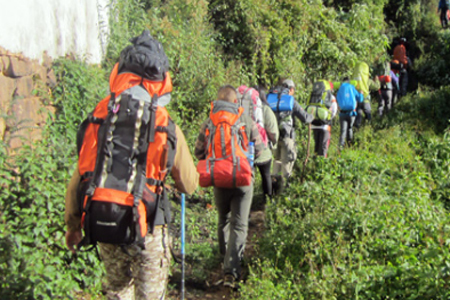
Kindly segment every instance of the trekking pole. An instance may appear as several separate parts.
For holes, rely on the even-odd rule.
[[[309,123],[308,126],[308,135],[307,150],[306,157],[303,166],[303,170],[301,180],[302,183],[304,181],[306,170],[306,166],[310,155],[310,151],[311,133],[311,123]]]
[[[183,192],[181,195],[181,244],[182,268],[181,273],[182,271],[181,278],[181,299],[184,300],[185,298],[185,195]]]

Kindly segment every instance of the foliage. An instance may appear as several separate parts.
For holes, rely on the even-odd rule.
[[[259,243],[259,254],[251,259],[248,279],[242,290],[242,299],[425,299],[448,298],[449,263],[448,212],[450,194],[447,176],[450,168],[450,141],[448,133],[442,136],[450,114],[447,103],[450,90],[442,86],[448,84],[448,33],[438,33],[433,3],[422,0],[382,0],[364,1],[348,0],[312,1],[230,0],[151,0],[133,1],[119,0],[113,7],[110,41],[102,68],[64,59],[57,61],[54,67],[58,82],[50,100],[56,107],[56,114],[50,117],[41,142],[23,149],[13,157],[4,142],[0,146],[0,295],[2,299],[57,299],[98,297],[103,269],[94,252],[70,255],[64,245],[63,200],[65,189],[76,162],[75,136],[79,123],[107,92],[109,71],[130,39],[147,29],[162,42],[169,59],[174,88],[169,109],[172,116],[184,131],[189,145],[193,148],[199,124],[207,117],[210,101],[215,99],[217,88],[224,84],[275,84],[280,78],[291,77],[298,84],[296,98],[305,103],[312,82],[320,78],[338,79],[349,73],[356,61],[363,59],[370,65],[386,60],[387,39],[402,34],[412,41],[411,53],[424,55],[415,61],[413,72],[423,84],[416,95],[404,97],[389,115],[356,132],[354,146],[341,152],[337,150],[338,126],[334,126],[330,159],[312,158],[304,173],[302,164],[306,157],[308,132],[306,126],[297,126],[298,156],[295,168],[294,181],[286,195],[280,196],[266,205],[267,231]],[[200,285],[220,266],[216,237],[217,224],[211,189],[196,192],[188,203],[186,258],[188,279]],[[179,236],[179,205],[174,203],[173,235]],[[435,92],[426,86],[441,87]],[[178,275],[174,266],[172,276]],[[175,251],[180,248],[175,240]]]
[[[229,60],[242,59],[253,74],[249,80],[253,83],[262,83],[268,85],[275,85],[280,78],[291,77],[299,84],[301,90],[315,80],[321,78],[329,78],[335,80],[348,73],[357,61],[363,59],[370,64],[383,55],[387,42],[387,38],[381,34],[385,29],[383,14],[383,0],[376,4],[370,3],[353,5],[351,10],[347,11],[324,6],[321,1],[276,1],[262,0],[240,1],[236,0],[230,1],[216,0],[210,2],[209,7],[213,22],[220,35],[220,41]]]
[[[447,32],[437,35],[428,48],[426,53],[415,62],[415,68],[418,74],[418,78],[421,84],[437,88],[450,85],[450,76],[448,72],[450,65],[449,66],[450,58],[450,34]]]
[[[432,191],[434,186],[433,177],[427,170],[427,164],[433,162],[436,175],[440,175],[448,169],[450,151],[446,143],[432,143],[427,150],[427,158],[423,160],[416,152],[419,147],[414,133],[398,126],[373,133],[371,141],[345,151],[340,156],[325,160],[318,158],[310,168],[306,182],[292,187],[287,196],[278,197],[267,208],[268,230],[261,241],[259,258],[254,265],[252,274],[244,288],[243,299],[258,299],[262,297],[273,299],[376,299],[399,298],[403,299],[446,298],[449,277],[448,260],[450,256],[448,249],[449,217],[441,202],[436,201]],[[449,188],[441,186],[441,192]]]
[[[450,108],[447,100],[450,96],[450,87],[446,87],[432,92],[426,90],[420,91],[415,95],[402,98],[401,102],[396,107],[392,120],[397,122],[400,121],[405,128],[412,128],[414,129],[421,128],[422,134],[425,131],[432,131],[436,134],[442,134],[449,125],[450,113]]]
[[[431,175],[435,182],[431,196],[435,199],[444,203],[446,209],[450,209],[450,186],[448,180],[448,174],[450,174],[450,137],[448,130],[444,135],[442,139],[438,138],[434,138],[422,144],[425,144],[417,152],[422,153],[423,159],[430,170]]]
[[[55,72],[60,82],[53,92],[53,102],[58,112],[48,120],[48,125],[43,133],[44,139],[31,147],[24,147],[13,157],[3,145],[0,154],[0,159],[3,163],[0,172],[1,188],[0,197],[0,277],[1,281],[0,298],[5,299],[66,299],[75,297],[73,291],[98,291],[102,269],[94,253],[82,253],[74,257],[65,249],[64,232],[64,200],[65,188],[70,178],[76,158],[75,147],[75,134],[79,123],[97,100],[104,96],[104,71],[95,67],[89,67],[84,64],[65,60],[55,62]]]

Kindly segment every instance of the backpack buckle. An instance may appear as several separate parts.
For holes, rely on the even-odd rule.
[[[120,104],[115,104],[112,109],[112,112],[115,114],[117,114],[118,110],[119,112]]]

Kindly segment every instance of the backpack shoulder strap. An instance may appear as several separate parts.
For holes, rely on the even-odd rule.
[[[86,119],[82,121],[77,132],[76,138],[77,152],[79,155],[83,143],[86,130],[89,124],[97,124],[101,125],[103,123],[104,119],[98,118],[94,116],[92,112],[90,113],[89,113]]]
[[[120,100],[121,96],[116,97],[115,93],[111,93],[111,96],[107,106],[107,110],[108,112],[106,118],[102,123],[98,131],[97,139],[98,139],[97,155],[93,174],[92,176],[94,180],[91,180],[86,192],[87,196],[92,196],[95,190],[97,183],[95,179],[99,178],[102,167],[99,167],[103,164],[105,155],[104,147],[106,146],[107,132],[111,124],[111,120],[115,110],[116,106]],[[88,210],[88,203],[86,206],[86,210]]]

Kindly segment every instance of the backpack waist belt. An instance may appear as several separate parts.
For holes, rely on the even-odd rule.
[[[153,179],[155,178],[148,178],[146,181],[148,185],[155,186],[162,186],[163,182],[164,181]]]

